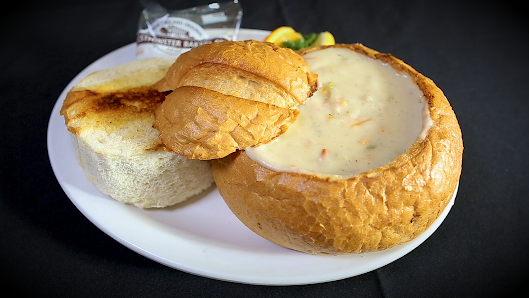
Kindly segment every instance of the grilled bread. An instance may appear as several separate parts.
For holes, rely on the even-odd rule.
[[[131,62],[96,72],[88,76],[72,88],[67,95],[61,110],[76,149],[79,159],[88,179],[94,183],[101,191],[116,200],[142,208],[159,208],[173,205],[201,192],[213,184],[210,162],[189,159],[171,152],[166,151],[159,137],[159,131],[153,128],[154,118],[154,111],[164,100],[167,92],[159,92],[152,86],[163,77],[174,61],[162,59],[146,59]]]

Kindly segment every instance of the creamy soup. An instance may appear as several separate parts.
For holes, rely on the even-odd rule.
[[[267,144],[257,147],[247,148],[246,152],[251,159],[272,170],[349,177],[387,164],[406,151],[415,141],[424,137],[431,123],[426,100],[417,85],[405,74],[396,72],[391,66],[345,48],[330,48],[306,54],[304,57],[313,72],[317,73],[320,87],[316,93],[298,108],[300,112],[298,119],[284,134]]]

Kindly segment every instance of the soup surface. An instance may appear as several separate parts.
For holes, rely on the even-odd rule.
[[[316,93],[303,104],[297,107],[300,112],[298,119],[284,134],[267,144],[257,147],[246,148],[246,152],[251,159],[272,170],[346,177],[351,177],[361,173],[387,164],[406,151],[416,140],[424,137],[431,121],[429,116],[428,105],[421,91],[407,74],[398,73],[391,66],[345,48],[330,48],[309,53],[303,56],[313,72],[317,73],[321,86]]]

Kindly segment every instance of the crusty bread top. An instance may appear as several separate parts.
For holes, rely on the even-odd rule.
[[[181,55],[170,68],[166,76],[155,85],[159,91],[173,91],[155,113],[156,120],[155,126],[161,133],[161,138],[166,148],[186,157],[194,159],[214,159],[223,157],[237,150],[267,143],[286,131],[289,126],[297,119],[298,111],[292,108],[303,102],[317,90],[317,75],[311,72],[303,58],[290,49],[280,48],[273,44],[254,41],[231,42],[226,41],[203,45]]]
[[[221,158],[239,149],[243,149],[250,146],[256,146],[267,143],[285,132],[296,119],[299,113],[297,109],[289,109],[259,102],[255,102],[217,92],[206,88],[191,86],[183,86],[174,90],[156,110],[154,127],[160,131],[160,137],[167,149],[189,158],[207,160]]]
[[[165,75],[173,60],[155,59],[138,60],[96,72],[88,76],[72,88],[67,95],[60,112],[64,116],[66,125],[69,131],[81,137],[100,153],[120,152],[124,150],[156,150],[163,147],[158,136],[159,132],[152,128],[154,120],[154,111],[165,98],[166,93],[160,92],[153,88],[153,85]]]
[[[290,49],[278,47],[274,44],[250,40],[235,42],[231,41],[219,42],[203,45],[181,55],[170,69],[165,77],[157,85],[158,90],[163,91],[173,90],[186,85],[204,87],[224,94],[275,105],[280,107],[291,108],[306,101],[317,89],[317,75],[311,72],[307,64],[300,56]]]

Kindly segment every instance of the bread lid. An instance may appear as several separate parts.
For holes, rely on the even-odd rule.
[[[297,118],[298,112],[293,108],[307,100],[317,89],[317,75],[311,72],[303,58],[290,49],[280,48],[273,44],[253,41],[230,42],[226,41],[203,45],[181,55],[171,67],[164,78],[155,85],[159,91],[172,91],[156,112],[155,126],[161,133],[161,138],[167,149],[189,158],[206,160],[224,157],[236,150],[269,142],[286,131]]]
[[[166,97],[165,102],[156,110],[154,127],[161,131],[160,136],[162,141],[169,150],[189,158],[206,160],[220,158],[228,155],[238,149],[243,149],[250,146],[257,146],[268,142],[272,139],[284,133],[297,117],[299,112],[293,109],[283,108],[260,102],[256,102],[220,93],[206,88],[190,86],[184,86],[176,89]]]
[[[266,43],[253,40],[246,41],[231,41],[217,42],[200,46],[180,55],[167,74],[157,85],[158,90],[163,91],[173,90],[179,87],[188,85],[208,88],[224,94],[262,102],[286,108],[292,108],[306,101],[317,88],[317,75],[311,72],[302,57],[290,49],[279,47],[272,43]]]

